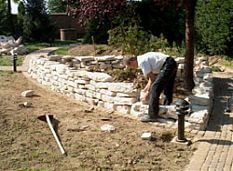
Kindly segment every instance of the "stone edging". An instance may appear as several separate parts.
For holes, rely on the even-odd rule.
[[[77,100],[81,101],[107,109],[117,111],[130,117],[137,118],[147,113],[148,106],[139,101],[140,91],[133,89],[133,83],[112,82],[112,77],[104,72],[92,72],[88,71],[90,67],[97,66],[103,71],[108,67],[122,69],[122,56],[107,56],[95,57],[91,56],[85,57],[81,56],[73,57],[64,56],[64,57],[53,55],[50,56],[43,54],[43,56],[40,55],[34,56],[30,59],[28,67],[28,72],[31,78],[35,79],[39,83],[47,87],[52,90]],[[186,122],[185,125],[190,130],[203,130],[206,128],[212,108],[213,102],[213,78],[211,69],[204,57],[200,57],[195,60],[196,67],[195,68],[195,86],[192,96],[187,97],[187,100],[191,103],[192,111],[190,115],[185,117]],[[166,119],[161,119],[160,122],[154,124],[161,126],[177,127],[177,116],[175,112],[175,105],[169,106],[160,106],[160,115]],[[179,65],[177,76],[178,78],[182,76],[184,63],[184,58],[176,58]]]

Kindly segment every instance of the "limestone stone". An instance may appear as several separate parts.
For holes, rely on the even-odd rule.
[[[112,84],[109,82],[96,82],[95,85],[96,88],[99,89],[108,89],[108,87]]]
[[[102,94],[101,99],[101,100],[105,102],[109,102],[114,103],[114,98],[111,96],[106,95]]]
[[[74,91],[75,92],[80,95],[81,95],[85,96],[87,91],[88,90],[77,88],[75,88]]]
[[[108,132],[112,132],[116,130],[117,129],[113,126],[109,124],[106,124],[102,125],[100,129],[103,131]]]
[[[178,69],[183,70],[184,70],[184,64],[179,64],[178,67]]]
[[[106,102],[104,102],[103,107],[106,109],[111,110],[115,110],[116,106],[114,103]]]
[[[51,61],[57,61],[61,60],[61,56],[57,55],[50,55],[52,56],[48,56],[48,60]]]
[[[115,57],[113,56],[98,56],[94,58],[96,59],[94,60],[101,62],[110,61],[115,60]]]
[[[86,97],[85,99],[88,104],[93,105],[97,105],[97,104],[99,100],[97,99]]]
[[[94,59],[95,61],[94,56],[77,56],[74,58],[82,62],[86,61],[84,62],[89,61],[94,61]]]
[[[81,79],[77,79],[76,81],[75,79],[75,83],[84,85],[89,84],[90,81]]]
[[[145,140],[151,140],[152,138],[152,133],[150,132],[144,132],[141,136],[142,139]]]
[[[174,59],[176,60],[175,61],[179,64],[184,63],[185,62],[185,58],[183,57],[178,57]]]
[[[78,88],[78,84],[76,82],[72,81],[67,81],[67,85],[69,85],[73,87],[74,88]]]
[[[120,97],[117,96],[113,98],[114,104],[121,104],[132,105],[135,101],[136,103],[136,98],[134,98]]]
[[[116,92],[113,92],[105,89],[101,89],[99,92],[104,95],[111,96],[113,97],[116,96]]]
[[[212,84],[213,78],[213,74],[211,73],[207,73],[203,75],[203,80],[208,81],[206,82],[211,82]]]
[[[26,97],[32,97],[34,95],[34,91],[32,90],[25,90],[27,91],[23,91],[21,94],[21,96]]]
[[[108,86],[108,90],[115,92],[126,93],[133,93],[137,91],[137,89],[136,91],[133,87],[133,83],[111,83],[109,87]]]
[[[85,87],[86,88],[90,90],[96,91],[94,90],[96,90],[95,86],[94,86],[90,84],[86,84]]]
[[[189,101],[193,104],[202,105],[203,106],[207,106],[209,102],[210,96],[209,98],[209,94],[205,93],[207,94],[197,94],[189,96]]]
[[[125,105],[116,105],[115,110],[121,113],[126,114],[130,114],[130,110],[131,106]]]
[[[67,69],[67,68],[68,67],[63,64],[59,64],[57,65],[56,66],[56,71],[59,73],[64,74]]]
[[[116,93],[116,96],[121,97],[134,97],[139,96],[139,93],[135,92],[133,93]]]
[[[89,78],[95,81],[100,82],[107,82],[112,81],[112,77],[109,75],[105,73],[95,72],[87,72],[87,74],[88,78]]]
[[[91,90],[87,90],[86,92],[86,96],[90,98],[96,97],[96,92]]]
[[[74,95],[76,100],[83,101],[81,102],[86,102],[86,97],[82,95],[75,93]]]

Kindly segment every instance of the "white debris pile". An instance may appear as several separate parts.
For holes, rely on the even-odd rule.
[[[4,54],[9,55],[13,53],[13,52],[18,54],[19,55],[23,55],[28,53],[29,51],[22,43],[21,45],[22,41],[22,37],[20,37],[16,40],[11,36],[8,37],[3,35],[0,35],[0,55]]]

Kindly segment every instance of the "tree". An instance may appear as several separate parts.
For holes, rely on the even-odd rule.
[[[50,13],[62,13],[66,12],[66,7],[64,1],[60,0],[48,0],[48,8]]]
[[[186,46],[185,57],[184,78],[184,85],[186,90],[190,92],[193,88],[194,86],[193,75],[194,55],[194,27],[195,9],[197,2],[197,0],[176,0],[177,6],[178,7],[180,8],[181,6],[185,11],[186,16],[185,27],[185,42]],[[174,2],[174,0],[154,0],[156,4],[161,5],[162,8],[164,8],[169,4],[172,2]]]
[[[201,0],[203,1],[198,1],[196,11],[196,26],[198,34],[198,48],[206,53],[213,55],[218,55],[222,54],[229,55],[233,55],[232,47],[233,45],[233,1],[231,0],[225,0],[223,1],[219,0],[215,0],[207,1]]]
[[[6,6],[5,0],[0,0],[0,19],[1,17],[0,24],[0,34],[6,34],[5,29],[6,31],[6,23],[7,19]]]
[[[90,38],[94,37],[95,42],[98,43],[106,43],[108,38],[108,34],[107,31],[112,28],[114,19],[122,12],[124,11],[127,3],[127,0],[113,0],[115,1],[109,0],[67,0],[68,6],[68,11],[67,9],[68,14],[77,17],[79,23],[86,27],[85,39],[85,43],[89,43],[93,40]]]
[[[21,36],[23,32],[23,28],[24,18],[26,13],[24,3],[21,1],[18,6],[18,10],[17,21],[17,32],[18,36]]]
[[[25,39],[29,41],[42,41],[49,42],[53,40],[55,36],[55,29],[51,21],[47,12],[46,6],[44,0],[26,0],[24,1],[25,11],[25,15],[23,21],[23,34]]]
[[[79,22],[85,25],[85,24],[94,19],[99,19],[100,22],[104,21],[106,18],[110,21],[112,21],[120,12],[124,11],[127,3],[127,0],[113,0],[115,1],[109,0],[67,0],[68,6],[69,6],[68,11],[71,15],[78,16]]]

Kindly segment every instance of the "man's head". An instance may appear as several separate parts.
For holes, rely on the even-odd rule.
[[[123,59],[123,60],[124,66],[125,64],[128,68],[132,69],[134,69],[138,68],[137,56],[136,58],[136,56],[125,56]]]

